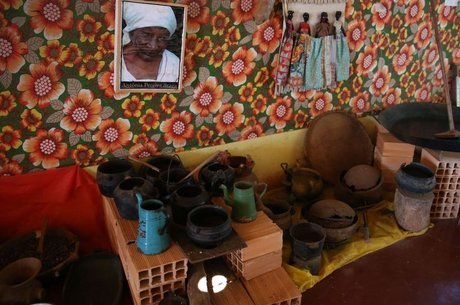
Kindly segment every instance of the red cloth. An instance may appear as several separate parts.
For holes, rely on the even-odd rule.
[[[28,232],[40,229],[45,216],[48,220],[48,228],[64,228],[77,235],[80,241],[80,252],[87,253],[96,250],[110,250],[110,243],[104,223],[104,217],[102,203],[102,198],[95,180],[86,172],[77,165],[16,176],[0,176],[0,241],[21,235]]]

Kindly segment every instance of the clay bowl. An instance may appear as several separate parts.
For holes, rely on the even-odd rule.
[[[317,171],[310,168],[302,167],[297,167],[289,170],[288,181],[287,183],[291,191],[296,198],[302,198],[309,199],[314,198],[322,192],[323,188],[323,181],[320,175]]]
[[[345,227],[339,228],[330,228],[324,227],[324,229],[326,233],[326,238],[325,242],[329,247],[338,245],[343,243],[350,239],[356,231],[357,230],[358,220],[358,216],[356,215],[353,219],[351,224]]]
[[[309,221],[314,222],[326,228],[344,228],[349,226],[353,223],[356,213],[349,205],[344,202],[338,200],[332,199],[323,199],[325,200],[320,200],[312,204],[308,211],[308,215],[302,215],[307,218]]]

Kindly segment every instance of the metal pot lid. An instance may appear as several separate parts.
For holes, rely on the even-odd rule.
[[[371,165],[373,161],[373,153],[374,147],[366,130],[359,120],[353,116],[344,112],[326,112],[313,120],[310,125],[307,131],[305,145],[305,152],[306,158],[312,168],[318,171],[323,179],[328,182],[334,184],[339,180],[341,174],[352,167],[359,164],[366,164]]]

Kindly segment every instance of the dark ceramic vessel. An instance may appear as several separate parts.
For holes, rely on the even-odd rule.
[[[235,170],[231,167],[227,165],[216,162],[211,162],[203,167],[200,173],[200,178],[205,187],[211,194],[216,195],[222,195],[222,192],[219,187],[222,184],[226,185],[226,187],[232,189],[235,178]]]
[[[120,182],[116,188],[113,193],[113,197],[119,213],[122,218],[129,220],[138,220],[138,202],[136,197],[136,193],[140,193],[143,198],[150,199],[158,199],[159,195],[158,191],[152,183],[143,178],[139,177],[129,177]]]
[[[162,171],[166,171],[173,168],[183,168],[183,165],[179,157],[175,155],[173,156],[163,155],[159,155],[151,158],[146,162],[156,167],[160,170],[160,174]],[[159,173],[145,166],[141,166],[139,170],[140,174],[146,179],[153,183],[154,185],[158,185]]]
[[[434,172],[426,166],[420,163],[414,162],[407,165],[403,163],[400,168],[395,175],[395,180],[399,188],[406,191],[414,193],[422,194],[427,193],[432,191],[436,185],[436,181]]]
[[[209,201],[210,197],[208,193],[202,186],[196,185],[185,185],[175,190],[171,197],[171,206],[173,221],[178,224],[185,225],[187,220],[187,215],[193,208],[207,204]]]
[[[206,248],[211,248],[218,245],[232,233],[231,219],[227,212],[222,207],[211,205],[204,205],[195,208],[188,214],[186,226],[186,235],[197,245]]]
[[[193,184],[193,177],[188,177],[187,179],[183,180],[190,172],[184,168],[181,167],[171,168],[171,169],[160,172],[158,179],[158,184],[160,191],[160,197],[164,201],[169,203],[172,193],[180,187],[186,185]]]
[[[119,183],[124,179],[129,176],[134,176],[135,172],[133,166],[129,161],[125,160],[110,160],[99,165],[97,169],[96,178],[97,183],[100,191],[102,195],[109,197],[113,197],[113,192]]]

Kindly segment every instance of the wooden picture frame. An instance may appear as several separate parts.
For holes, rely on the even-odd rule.
[[[139,0],[117,0],[116,9],[114,80],[114,88],[115,92],[146,93],[166,92],[170,93],[182,91],[183,66],[185,47],[187,5]]]

